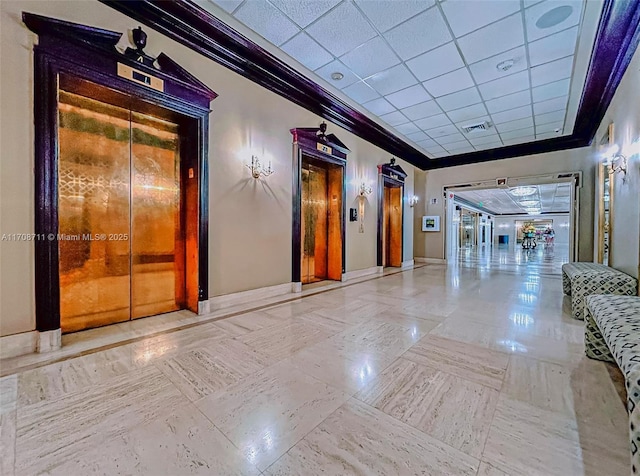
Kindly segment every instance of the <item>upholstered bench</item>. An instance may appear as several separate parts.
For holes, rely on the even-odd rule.
[[[591,295],[586,297],[585,310],[585,352],[588,357],[593,359],[617,363],[624,374],[627,393],[627,407],[629,415],[630,439],[632,474],[640,474],[640,319],[640,298],[635,296],[603,295]]]
[[[596,294],[636,295],[638,283],[637,279],[606,265],[595,263],[577,262],[575,263],[566,263],[562,266],[563,284],[563,290],[565,294],[571,295],[571,301],[572,317],[576,319],[584,319],[584,298],[589,295]]]

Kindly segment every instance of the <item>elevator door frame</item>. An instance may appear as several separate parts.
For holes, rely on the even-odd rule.
[[[35,282],[36,330],[42,332],[60,329],[60,295],[58,234],[58,98],[59,76],[63,75],[103,86],[117,94],[131,96],[152,108],[161,108],[184,118],[184,133],[189,139],[188,152],[184,157],[193,169],[198,198],[197,229],[192,231],[197,240],[197,306],[208,298],[208,150],[209,104],[218,95],[162,53],[156,58],[163,71],[138,62],[120,53],[115,47],[123,34],[23,12],[23,21],[40,39],[34,49],[35,195],[35,234],[43,239],[35,239]],[[161,90],[121,77],[117,73],[121,65],[132,68],[143,75],[162,80]]]
[[[404,208],[404,182],[400,180],[387,175],[380,172],[378,183],[378,210],[377,233],[377,266],[385,266],[384,253],[385,238],[384,233],[384,218],[385,196],[385,188],[400,188],[401,224],[401,264],[404,260],[404,221],[405,217]]]
[[[345,274],[346,252],[345,227],[346,207],[346,158],[349,151],[332,133],[323,139],[317,137],[318,128],[297,128],[290,131],[294,135],[293,152],[293,200],[292,204],[293,214],[292,239],[292,283],[301,283],[302,239],[301,227],[302,199],[302,182],[301,177],[303,156],[307,156],[313,160],[341,168],[342,178],[341,236],[342,274]]]

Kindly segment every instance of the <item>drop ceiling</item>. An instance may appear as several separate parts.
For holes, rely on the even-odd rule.
[[[535,191],[525,196],[517,196],[513,194],[513,189],[486,189],[455,192],[456,198],[461,198],[467,202],[482,208],[496,215],[511,214],[527,214],[530,209],[537,208],[540,212],[532,214],[561,213],[566,213],[570,211],[571,189],[571,183],[554,183],[530,186],[526,186]]]
[[[233,27],[241,26],[251,39],[266,46],[276,47],[281,57],[312,79],[326,86],[412,144],[433,159],[540,140],[571,134],[602,5],[600,1],[558,0],[271,0],[200,0],[196,2]],[[467,126],[481,125],[485,130],[466,131]]]

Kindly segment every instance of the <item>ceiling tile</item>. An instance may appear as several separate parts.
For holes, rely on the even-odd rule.
[[[400,61],[396,55],[387,45],[381,37],[377,36],[364,44],[342,56],[340,60],[352,70],[356,74],[362,78],[365,78],[374,74],[388,69],[400,63]]]
[[[440,157],[448,155],[447,151],[443,148],[439,146],[431,146],[433,147],[425,148],[425,150],[429,153],[435,156],[436,157]]]
[[[500,141],[496,141],[498,142],[494,142],[481,144],[474,146],[477,150],[486,150],[498,148],[503,146],[503,143]]]
[[[495,55],[504,51],[512,49],[524,44],[524,38],[521,14],[518,13],[474,32],[457,40],[465,60],[470,64]],[[463,10],[465,15],[468,14]]]
[[[504,140],[503,141],[503,142],[506,146],[520,144],[530,142],[535,140],[535,136],[533,135],[529,135],[531,136],[526,136],[512,139]]]
[[[528,41],[534,41],[541,38],[558,32],[572,26],[578,25],[580,20],[583,2],[580,0],[553,0],[538,4],[525,10],[525,21]],[[554,26],[539,28],[536,24],[545,14],[550,15],[558,19],[568,15],[564,20]]]
[[[444,136],[437,137],[436,139],[439,144],[443,146],[454,143],[458,142],[463,142],[469,145],[468,141],[465,138],[461,133],[455,131],[455,133]],[[444,147],[447,148],[449,147]]]
[[[501,97],[486,102],[487,109],[492,114],[514,108],[527,105],[531,103],[531,98],[529,89],[523,91]]]
[[[569,56],[555,61],[531,68],[531,79],[533,87],[541,85],[562,79],[571,77],[573,66],[573,56]]]
[[[212,0],[212,2],[216,4],[224,10],[230,13],[234,11],[242,2],[244,0]],[[197,2],[197,3],[201,4],[200,3],[204,4],[206,2]]]
[[[379,95],[369,86],[365,82],[359,81],[343,89],[343,92],[349,96],[352,99],[361,104],[379,97]]]
[[[519,0],[498,0],[488,1],[452,0],[442,3],[443,10],[456,37],[464,35],[520,10],[520,4]]]
[[[403,114],[407,117],[412,120],[416,120],[431,116],[442,113],[442,111],[435,101],[427,101],[422,103],[411,106],[402,110]]]
[[[491,116],[496,124],[502,124],[511,121],[528,117],[532,116],[532,110],[530,105],[526,105],[528,106],[524,106],[493,114]]]
[[[452,124],[446,125],[425,131],[429,136],[437,140],[437,138],[457,133],[458,129]]]
[[[395,106],[400,109],[421,103],[431,98],[421,85],[415,85],[410,87],[386,96],[384,97]]]
[[[415,121],[416,125],[421,128],[419,129],[425,130],[432,129],[441,126],[447,125],[451,125],[451,121],[447,117],[445,114],[440,114],[436,115]]]
[[[529,44],[529,56],[531,66],[535,66],[568,56],[573,55],[575,50],[576,40],[578,32],[578,27],[574,27],[569,29],[530,43]]]
[[[475,151],[475,148],[471,146],[462,146],[454,149],[448,148],[446,149],[453,155],[455,155],[462,154]]]
[[[304,28],[338,4],[342,0],[315,0],[311,2],[284,0],[268,0],[272,3],[296,23],[303,28]]]
[[[473,64],[469,67],[476,82],[480,84],[507,76],[527,68],[526,52],[523,46],[502,53],[498,55],[488,58]],[[506,71],[498,70],[497,65],[505,61],[513,60],[514,64]]]
[[[309,69],[313,70],[317,69],[333,60],[333,56],[323,48],[309,36],[305,32],[301,32],[295,36],[284,44],[282,48],[285,52],[297,60]]]
[[[405,116],[398,111],[393,112],[379,117],[388,124],[395,127],[396,126],[409,122]]]
[[[466,68],[461,68],[454,71],[424,82],[423,85],[432,96],[437,97],[472,87],[474,85],[474,81]]]
[[[564,125],[562,121],[557,122],[544,124],[536,127],[536,134],[548,133],[553,132],[557,134],[561,134],[563,130]],[[558,133],[555,131],[559,129]]]
[[[503,141],[527,136],[534,136],[534,127],[528,127],[528,128],[513,130],[514,131],[502,132],[500,135]]]
[[[359,78],[342,63],[338,60],[334,60],[328,64],[316,70],[315,73],[337,88],[342,89],[360,80]],[[335,72],[339,72],[343,74],[343,78],[340,80],[335,80],[331,78],[331,74]]]
[[[536,134],[536,139],[541,140],[557,137],[558,137],[563,134],[562,133],[548,132],[544,133],[540,133]]]
[[[502,124],[496,125],[496,129],[497,129],[499,133],[507,132],[528,127],[533,127],[533,119],[530,117],[524,118]]]
[[[396,130],[405,135],[409,134],[414,133],[422,132],[415,124],[410,122],[411,123],[402,124],[395,127]]]
[[[336,56],[340,56],[349,51],[364,43],[376,35],[375,31],[356,7],[351,2],[344,2],[305,30],[324,47]]]
[[[463,147],[470,147],[470,143],[466,140],[461,140],[445,141],[439,140],[440,143],[445,149],[450,150]],[[444,136],[446,137],[440,139],[445,139],[450,136]]]
[[[411,60],[407,61],[407,65],[420,81],[425,81],[457,69],[464,66],[463,62],[454,43],[452,42],[421,55]]]
[[[534,102],[539,102],[558,97],[562,96],[566,96],[569,94],[570,84],[570,79],[568,78],[566,79],[546,84],[532,89],[532,93]]]
[[[396,0],[392,2],[388,0],[355,0],[357,4],[379,31],[384,32],[419,13],[435,4],[435,0]]]
[[[483,98],[488,101],[505,95],[524,90],[529,89],[529,76],[527,71],[523,71],[506,77],[480,85],[479,88]]]
[[[480,146],[486,144],[491,144],[495,143],[500,142],[500,137],[495,133],[480,137],[469,137],[469,141],[472,145],[476,146]]]
[[[379,92],[381,94],[385,95],[418,83],[415,78],[403,63],[388,70],[380,72],[373,76],[367,78],[366,82]]]
[[[435,141],[428,139],[430,140],[425,140],[417,141],[416,144],[423,148],[427,149],[435,147],[439,147],[437,143]]]
[[[548,113],[537,115],[536,114],[534,118],[536,126],[540,126],[541,125],[555,122],[559,122],[563,123],[565,116],[565,110],[560,110]]]
[[[538,115],[550,112],[561,110],[565,110],[567,105],[567,98],[568,97],[564,96],[537,103],[534,103],[534,114]]]
[[[363,104],[363,106],[371,112],[378,116],[390,113],[397,109],[389,103],[386,99],[382,98],[378,98]]]
[[[427,134],[422,131],[416,131],[418,132],[408,133],[410,134],[405,134],[408,139],[414,142],[425,141],[429,138]]]
[[[384,35],[392,47],[400,56],[404,60],[409,59],[453,40],[441,14],[439,8],[432,8],[421,14],[398,26]],[[386,2],[393,8],[396,2]]]
[[[474,105],[462,108],[448,112],[448,115],[451,120],[455,122],[460,122],[478,118],[487,114],[487,112],[483,104],[479,103]]]
[[[476,88],[473,87],[468,89],[444,96],[441,97],[436,100],[443,110],[448,111],[461,108],[467,106],[481,102],[481,98]]]
[[[271,4],[264,0],[255,0],[241,5],[234,15],[237,19],[275,45],[279,46],[299,32],[299,28],[281,12]]]

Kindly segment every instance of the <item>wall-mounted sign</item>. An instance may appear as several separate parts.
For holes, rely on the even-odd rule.
[[[164,82],[163,80],[137,70],[127,65],[118,62],[117,69],[117,75],[137,83],[159,91],[164,91]]]
[[[428,232],[431,231],[436,231],[436,232],[440,231],[440,216],[422,216],[422,231]]]
[[[331,155],[332,153],[332,148],[329,146],[319,143],[317,143],[317,150]]]

